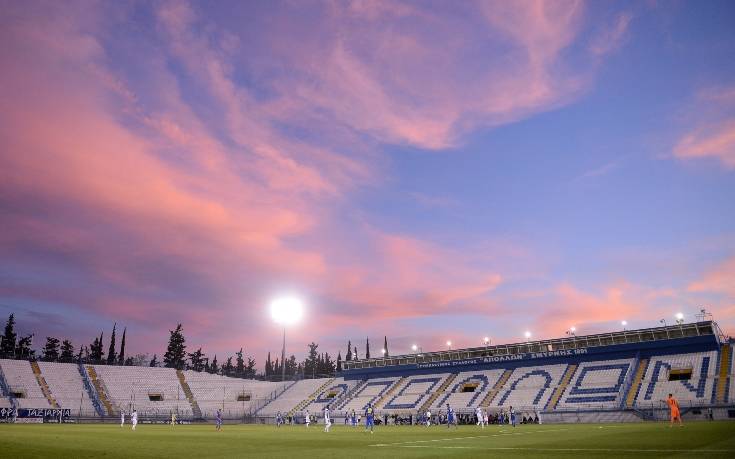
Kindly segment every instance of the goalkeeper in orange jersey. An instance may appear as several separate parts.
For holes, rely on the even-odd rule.
[[[679,425],[683,428],[683,424],[681,416],[680,409],[678,401],[674,398],[672,394],[670,393],[667,398],[666,402],[670,410],[670,427],[673,427],[675,421],[678,421]]]

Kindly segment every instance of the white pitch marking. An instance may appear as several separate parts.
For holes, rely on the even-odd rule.
[[[483,447],[461,446],[441,446],[419,445],[395,445],[396,447],[405,448],[429,448],[452,449],[471,449],[494,450],[511,450],[534,451],[557,452],[636,452],[665,453],[711,453],[715,454],[724,453],[735,453],[735,449],[729,450],[711,450],[689,449],[625,449],[603,448],[540,448],[518,447]],[[392,445],[370,445],[373,446],[394,446]]]
[[[428,443],[449,441],[473,439],[494,437],[518,435],[525,435],[537,433],[566,431],[570,429],[546,429],[548,430],[525,431],[500,434],[493,434],[476,436],[458,437],[437,439],[421,440],[384,444],[374,444],[369,446],[379,447],[394,446],[408,445],[420,443]]]

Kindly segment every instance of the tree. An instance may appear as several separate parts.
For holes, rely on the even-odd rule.
[[[118,358],[118,365],[125,365],[126,359],[125,361],[125,356],[126,334],[126,328],[125,326],[121,341],[120,352]]]
[[[282,374],[281,369],[278,358],[276,358],[274,365],[274,370],[273,374],[276,379]]]
[[[16,358],[21,359],[32,359],[35,355],[35,351],[31,350],[32,340],[34,335],[32,334],[26,336],[19,339],[15,351]]]
[[[304,363],[304,369],[305,375],[312,378],[316,377],[317,371],[318,357],[319,357],[317,352],[318,344],[313,342],[308,345],[309,348],[308,355]]]
[[[149,364],[150,367],[157,367],[158,365],[157,355],[155,353]]]
[[[356,346],[354,347],[353,360],[357,360],[359,359],[358,356],[357,350]]]
[[[101,363],[104,355],[103,348],[103,331],[99,338],[95,338],[94,342],[90,346],[89,353],[90,351],[90,358],[93,363]]]
[[[267,357],[267,359],[265,363],[264,371],[264,375],[266,379],[272,374],[272,365],[271,356],[270,352],[268,352]]]
[[[216,355],[215,355],[210,365],[209,369],[209,373],[213,374],[217,374],[219,370],[218,366],[217,357]]]
[[[256,362],[252,357],[248,357],[248,360],[245,369],[245,377],[251,379],[255,378],[256,374],[256,368],[255,370]]]
[[[294,355],[291,355],[286,361],[286,376],[292,377],[298,374],[303,374],[303,367],[302,365],[299,371],[300,364],[298,364]]]
[[[366,348],[365,357],[366,359],[370,359],[370,351],[369,338],[366,338]]]
[[[60,362],[69,363],[74,362],[74,347],[72,343],[68,340],[63,340],[61,347],[61,351],[59,359]],[[79,358],[81,358],[81,348],[80,353]]]
[[[383,348],[385,352],[384,351],[384,356],[387,357],[389,356],[389,354],[387,340],[387,336],[384,336],[384,348]]]
[[[115,365],[117,358],[115,349],[116,335],[116,323],[114,323],[108,351],[107,362],[108,365]]]
[[[186,361],[186,351],[185,338],[182,329],[182,325],[179,323],[174,331],[170,331],[170,337],[166,353],[165,352],[163,360],[165,367],[178,369],[180,370],[184,368]]]
[[[235,377],[240,378],[245,378],[245,367],[243,355],[243,347],[236,354],[236,360]]]
[[[319,373],[322,375],[333,376],[335,371],[335,366],[334,362],[328,352],[325,352],[321,360],[321,365]]]
[[[149,363],[149,358],[147,354],[138,353],[131,357],[126,358],[123,364],[126,366],[147,366]]]
[[[339,351],[336,363],[336,372],[341,372],[342,370],[342,362],[341,351]]]
[[[56,362],[59,358],[59,339],[52,337],[46,337],[46,343],[43,349],[43,353],[42,360],[48,362]]]
[[[348,348],[345,359],[348,361],[354,360],[353,359],[353,355],[352,350],[351,341],[348,341]]]
[[[225,376],[232,376],[234,371],[234,368],[232,362],[232,356],[229,356],[227,360],[225,365],[223,366],[222,371],[222,375]]]
[[[14,314],[10,314],[6,323],[4,330],[2,343],[0,346],[0,357],[13,358],[16,346],[17,335],[15,331],[15,321]]]
[[[198,350],[193,353],[188,354],[190,362],[190,368],[194,371],[198,372],[202,372],[204,369],[205,354],[202,351],[201,346]]]
[[[83,353],[84,346],[80,346],[79,351],[79,352],[76,357],[77,361],[77,363],[82,363]]]

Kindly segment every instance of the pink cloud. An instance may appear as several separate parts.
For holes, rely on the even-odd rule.
[[[687,132],[680,137],[673,148],[673,156],[683,160],[693,160],[707,158],[716,160],[729,169],[735,168],[735,119],[732,115],[733,108],[735,108],[735,87],[713,87],[701,90],[697,95],[695,101],[689,109],[689,113],[696,113],[696,121],[692,121],[693,126],[687,127]]]
[[[702,126],[687,134],[679,140],[674,149],[674,155],[681,159],[694,159],[709,158],[716,159],[729,169],[735,168],[735,119],[728,119],[714,125]]]
[[[698,280],[689,284],[688,289],[691,292],[699,292],[722,293],[729,295],[735,301],[735,257],[731,257],[716,266],[708,271]]]

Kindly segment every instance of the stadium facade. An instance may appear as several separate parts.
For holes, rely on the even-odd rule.
[[[338,377],[282,382],[253,381],[165,368],[129,367],[0,360],[0,419],[8,420],[17,415],[33,419],[118,420],[121,411],[130,412],[134,407],[144,421],[165,420],[174,412],[180,420],[211,420],[219,408],[227,418],[251,422],[272,422],[277,412],[297,421],[308,411],[314,416],[328,405],[337,421],[353,410],[360,413],[371,403],[382,419],[413,419],[429,410],[438,417],[449,403],[457,413],[470,417],[478,406],[488,413],[501,413],[513,406],[520,418],[542,418],[544,422],[632,421],[662,419],[666,416],[664,400],[670,392],[678,398],[685,418],[735,419],[734,342],[724,338],[715,322],[709,321],[663,327],[476,348],[412,354],[347,362]]]

